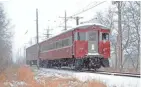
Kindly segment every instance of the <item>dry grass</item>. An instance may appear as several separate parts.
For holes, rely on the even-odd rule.
[[[53,77],[39,77],[39,79],[37,80],[34,79],[34,74],[29,67],[25,66],[21,66],[23,67],[10,68],[6,70],[2,73],[0,75],[0,87],[11,87],[11,83],[12,85],[13,83],[14,87],[105,87],[107,86],[102,83],[95,81],[82,82],[75,78],[64,78],[52,76]],[[13,80],[19,82],[26,83],[24,84],[15,84],[15,82],[13,82]],[[7,83],[5,86],[4,83]]]
[[[43,87],[105,87],[107,86],[103,84],[103,83],[95,81],[82,82],[78,80],[75,78],[62,78],[52,77],[54,78],[50,77],[44,77],[40,79],[42,81],[39,83],[43,85]]]
[[[18,69],[17,78],[19,81],[23,81],[23,82],[27,83],[27,87],[41,87],[41,85],[37,83],[35,79],[34,78],[34,74],[29,67],[23,66],[25,67],[21,67]]]

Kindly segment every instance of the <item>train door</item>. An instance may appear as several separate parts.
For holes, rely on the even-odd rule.
[[[74,37],[74,41],[75,39],[74,44],[74,54],[76,58],[82,58],[87,54],[88,44],[87,40],[86,39],[86,32],[81,31],[77,31],[76,33],[75,31]]]
[[[88,33],[87,31],[87,35],[88,45],[88,55],[98,55],[98,31],[89,31]]]

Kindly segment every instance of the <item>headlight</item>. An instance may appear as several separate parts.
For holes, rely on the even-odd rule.
[[[91,45],[91,50],[94,50],[95,48],[94,44]]]

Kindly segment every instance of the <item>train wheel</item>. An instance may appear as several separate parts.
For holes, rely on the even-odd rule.
[[[71,59],[68,64],[68,67],[71,69],[75,69],[74,65],[75,67],[75,59]]]
[[[75,59],[75,65],[74,63],[75,69],[75,70],[79,70],[78,71],[82,70],[83,60],[81,59]]]
[[[61,65],[61,60],[58,60],[58,64],[57,65],[58,69],[61,69],[62,63]]]
[[[46,62],[46,68],[49,68],[49,64],[47,59]]]
[[[52,61],[48,60],[47,68],[51,68],[51,62]]]
[[[98,69],[94,68],[94,72],[98,71],[96,70]]]
[[[103,59],[105,58],[101,59],[101,65],[104,67],[109,67],[109,60],[107,59]]]
[[[72,69],[74,69],[74,67],[75,69],[74,64],[69,64],[69,68]]]
[[[89,62],[87,69],[88,67],[88,70],[91,70],[91,66]]]

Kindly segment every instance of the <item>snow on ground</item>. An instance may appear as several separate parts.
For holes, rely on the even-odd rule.
[[[141,78],[129,77],[122,76],[106,75],[102,74],[90,73],[82,72],[68,71],[64,70],[50,69],[41,68],[40,70],[34,69],[34,71],[36,75],[35,74],[35,78],[38,82],[38,78],[42,76],[46,77],[55,76],[61,78],[72,78],[70,77],[76,78],[81,81],[85,82],[86,81],[96,80],[102,82],[108,86],[109,87],[141,87]]]

